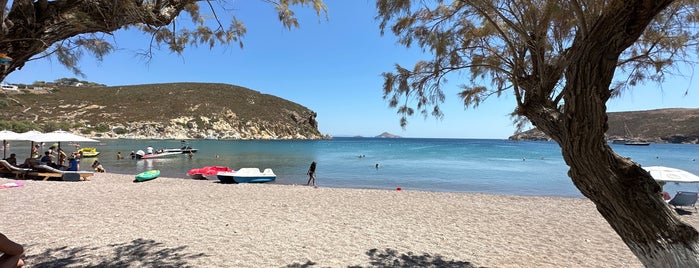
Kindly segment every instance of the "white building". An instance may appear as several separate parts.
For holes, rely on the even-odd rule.
[[[1,85],[0,86],[3,90],[20,90],[17,88],[19,87],[15,85],[3,84]]]

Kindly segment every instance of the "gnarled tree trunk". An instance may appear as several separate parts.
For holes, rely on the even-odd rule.
[[[547,103],[528,103],[519,110],[536,126],[555,140],[561,147],[564,160],[570,167],[569,176],[580,191],[594,203],[601,214],[643,264],[649,267],[699,267],[699,233],[692,227],[680,221],[674,213],[662,199],[661,188],[639,165],[614,153],[603,137],[608,128],[605,103],[610,97],[609,89],[620,53],[637,39],[651,20],[672,1],[637,0],[633,1],[619,1],[612,5],[614,12],[604,12],[609,15],[601,17],[586,35],[579,35],[568,55],[568,64],[565,70],[564,106],[561,114],[553,114]]]

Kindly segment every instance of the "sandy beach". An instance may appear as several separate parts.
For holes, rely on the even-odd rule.
[[[132,176],[102,173],[85,182],[39,181],[23,180],[24,187],[0,189],[1,232],[26,247],[27,267],[391,267],[643,267],[597,212],[589,200],[577,198],[539,197],[435,192],[328,188],[302,186],[266,184],[221,184],[211,181],[162,178],[134,184]],[[683,220],[699,228],[699,214],[680,216]],[[0,177],[0,184],[16,180]]]

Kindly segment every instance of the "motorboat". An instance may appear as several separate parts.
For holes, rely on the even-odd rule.
[[[221,183],[261,183],[274,181],[277,178],[273,171],[269,168],[265,169],[264,172],[260,172],[259,168],[242,168],[237,171],[233,172],[218,172],[217,177]]]
[[[185,139],[181,141],[181,146],[180,148],[176,148],[162,149],[163,152],[179,152],[183,154],[195,153],[199,150],[194,148],[192,148]]]
[[[180,148],[178,148],[162,149],[163,152],[178,152],[182,154],[195,153],[199,150],[188,146],[184,146]]]
[[[625,145],[638,146],[646,146],[650,145],[650,142],[641,141],[637,140],[633,140],[631,141],[627,141],[624,143]]]
[[[206,179],[207,176],[214,176],[218,174],[216,173],[223,172],[234,172],[232,169],[227,166],[207,166],[200,168],[190,169],[187,175],[194,179]]]
[[[136,159],[147,159],[158,158],[169,157],[178,155],[182,155],[181,154],[180,152],[167,152],[159,151],[152,153],[146,153],[142,150],[138,150],[136,153]]]
[[[145,159],[160,158],[173,156],[180,155],[182,154],[179,152],[155,152],[157,153],[147,154],[141,156],[141,159]]]

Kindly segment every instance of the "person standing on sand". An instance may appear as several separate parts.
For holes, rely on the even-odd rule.
[[[313,186],[317,187],[315,176],[316,163],[317,162],[313,161],[310,166],[308,170],[307,175],[309,175],[309,179],[307,183],[307,185],[311,185],[311,181]]]
[[[23,246],[14,242],[5,236],[4,234],[0,233],[0,253],[3,253],[0,257],[0,267],[22,267],[24,264],[23,260],[21,259],[24,253],[24,249]]]
[[[63,150],[63,149],[59,147],[57,150],[58,156],[57,166],[59,167],[59,168],[64,166],[66,161],[67,155]]]

